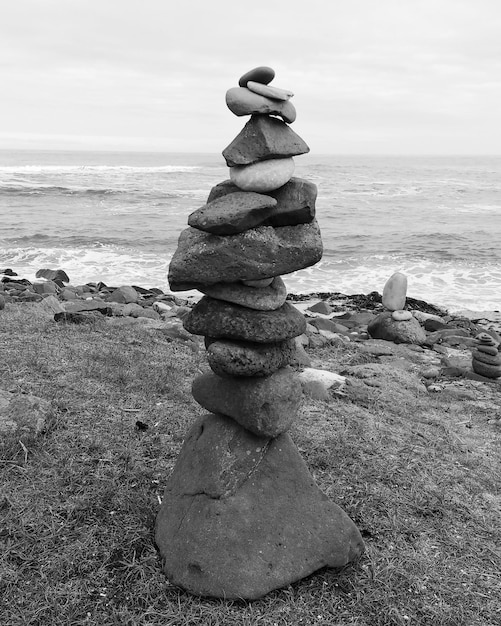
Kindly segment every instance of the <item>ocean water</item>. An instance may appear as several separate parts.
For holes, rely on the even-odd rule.
[[[311,154],[297,157],[295,175],[312,181],[318,186],[317,215],[324,244],[324,256],[319,264],[284,277],[290,292],[334,291],[349,294],[382,291],[386,279],[397,270],[408,276],[408,295],[456,310],[492,311],[501,309],[501,157],[422,157],[316,156]],[[9,268],[32,281],[38,268],[64,268],[73,284],[101,281],[109,285],[130,284],[160,288],[168,292],[167,269],[181,231],[186,228],[188,215],[204,204],[212,186],[228,178],[228,170],[220,154],[0,151],[0,269]]]

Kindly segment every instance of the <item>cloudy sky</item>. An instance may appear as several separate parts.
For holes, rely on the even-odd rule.
[[[493,0],[254,0],[246,3],[236,0],[14,0],[2,3],[0,15],[0,148],[103,149],[220,152],[242,127],[243,120],[232,115],[225,106],[225,90],[237,85],[239,76],[256,65],[269,65],[276,70],[275,86],[292,90],[298,115],[294,128],[317,154],[501,154],[501,1]]]

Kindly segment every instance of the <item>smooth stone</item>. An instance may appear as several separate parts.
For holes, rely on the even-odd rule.
[[[246,88],[238,87],[229,89],[226,94],[226,103],[231,112],[237,116],[241,116],[257,114],[264,115],[275,115],[281,117],[286,123],[293,123],[296,118],[296,109],[290,100],[284,101],[272,99],[253,92]]]
[[[238,83],[240,87],[246,87],[249,80],[266,85],[272,81],[275,76],[275,71],[271,67],[267,66],[259,66],[250,70],[241,76]]]
[[[266,437],[275,437],[287,430],[298,416],[301,399],[301,385],[297,374],[289,367],[284,367],[265,377],[221,377],[212,372],[199,376],[193,381],[192,394],[195,400],[204,408],[213,413],[225,415],[233,419],[242,426],[256,435]]]
[[[247,165],[263,160],[300,155],[309,152],[309,148],[302,138],[280,119],[263,115],[253,115],[235,139],[223,150],[222,154],[228,167]]]
[[[240,192],[234,193],[220,197],[191,213],[188,219],[189,226],[217,235],[233,235],[258,226],[270,217],[277,202],[273,197],[251,192]]]
[[[294,161],[292,157],[282,158],[270,159],[243,166],[235,166],[230,168],[230,179],[238,188],[247,191],[252,191],[260,193],[272,191],[281,187],[288,182],[294,173],[295,165]]]
[[[172,291],[188,290],[222,282],[235,282],[243,280],[256,280],[283,275],[312,265],[318,262],[322,255],[322,244],[320,230],[315,219],[312,223],[277,228],[269,227],[260,227],[232,236],[217,236],[191,228],[185,229],[180,236],[177,249],[170,263],[168,280]]]
[[[315,216],[315,206],[317,194],[317,190],[316,185],[304,179],[296,177],[292,177],[287,183],[278,189],[269,192],[269,195],[277,200],[277,204],[270,217],[264,225],[279,226],[286,226],[312,222]],[[216,198],[239,190],[240,189],[229,180],[227,180],[213,187],[209,195],[208,202]]]
[[[326,389],[335,388],[343,388],[346,382],[346,377],[336,373],[325,370],[313,368],[306,368],[301,373],[300,371],[299,376],[301,383],[312,382],[314,381],[322,383]]]
[[[183,321],[184,328],[190,333],[218,339],[232,339],[263,343],[276,343],[300,335],[305,331],[306,323],[303,315],[293,306],[287,302],[278,309],[271,311],[256,311],[234,304],[204,296],[193,308]]]
[[[426,333],[417,320],[413,316],[411,319],[403,321],[395,321],[392,317],[392,313],[388,311],[380,314],[368,324],[367,331],[372,338],[378,339],[382,339],[396,343],[406,343],[418,345],[425,343],[426,339]]]
[[[475,338],[479,343],[480,345],[495,346],[497,345],[497,343],[493,337],[489,334],[486,332],[480,332]]]
[[[264,85],[261,83],[248,80],[246,87],[253,92],[266,97],[277,100],[286,101],[293,97],[294,93],[289,90],[278,88],[274,86]]]
[[[472,368],[475,373],[488,378],[492,378],[492,379],[501,377],[501,365],[493,365],[482,362],[476,359],[472,359]]]
[[[324,314],[328,315],[332,312],[332,308],[328,303],[324,301],[321,301],[307,308],[306,310],[311,312]]]
[[[477,350],[484,353],[488,355],[495,356],[498,354],[498,350],[496,346],[495,345],[479,344],[478,343]]]
[[[258,288],[263,288],[269,286],[273,282],[274,278],[268,278],[266,279],[256,280],[242,281],[242,285],[243,284],[249,287]]]
[[[485,353],[475,349],[472,353],[472,358],[485,364],[497,366],[501,365],[501,354],[491,355]]]
[[[412,318],[412,314],[410,311],[402,310],[394,310],[392,313],[392,318],[396,321],[404,321],[408,320]]]
[[[200,287],[199,290],[210,297],[240,305],[254,310],[269,311],[275,310],[281,307],[286,301],[287,293],[285,282],[278,276],[274,278],[269,286],[261,288],[251,287],[246,286],[241,283],[218,283],[208,286]]]
[[[155,529],[155,540],[161,554],[164,572],[172,583],[195,595],[219,597],[226,599],[257,599],[277,588],[286,586],[325,566],[340,568],[359,556],[365,548],[358,529],[344,511],[320,491],[288,433],[283,434],[272,440],[254,435],[229,418],[217,415],[207,415],[198,419],[189,431],[172,473],[168,479]]]
[[[139,295],[137,291],[131,286],[124,285],[116,289],[106,297],[106,302],[115,302],[127,304],[131,303],[135,303],[139,300]]]
[[[395,272],[387,281],[383,289],[382,302],[385,308],[391,311],[395,311],[404,309],[406,300],[407,286],[407,278],[402,272]]]
[[[219,376],[267,376],[291,363],[296,351],[295,339],[282,342],[265,344],[238,341],[220,340],[213,341],[207,348],[207,358],[212,371]]]
[[[58,287],[54,281],[50,280],[39,282],[34,282],[32,286],[34,292],[41,295],[48,294],[54,294],[58,292]]]

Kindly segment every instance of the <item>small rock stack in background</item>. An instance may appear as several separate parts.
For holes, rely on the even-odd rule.
[[[475,350],[472,353],[472,368],[474,372],[487,378],[497,378],[501,377],[501,355],[498,350],[499,344],[494,340],[492,336],[487,333],[483,332],[476,337],[478,343]]]
[[[211,413],[198,419],[188,434],[167,486],[156,526],[156,541],[164,560],[164,570],[172,582],[197,595],[252,599],[302,578],[324,566],[341,567],[363,552],[363,544],[358,530],[345,513],[319,490],[287,431],[298,415],[301,397],[301,382],[289,365],[295,356],[295,338],[305,332],[305,317],[286,301],[286,289],[280,275],[313,265],[322,257],[322,242],[315,216],[316,186],[294,176],[294,156],[308,152],[306,144],[289,126],[297,116],[288,91],[268,86],[275,74],[271,68],[259,67],[242,76],[237,87],[226,92],[227,107],[237,116],[250,116],[249,122],[222,153],[230,169],[230,179],[212,188],[206,205],[189,215],[189,227],[182,233],[168,272],[172,291],[196,288],[205,294],[183,321],[187,331],[204,336],[211,372],[199,376],[193,383],[193,398]]]

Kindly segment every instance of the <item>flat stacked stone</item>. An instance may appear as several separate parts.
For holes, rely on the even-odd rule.
[[[501,377],[501,355],[498,350],[498,343],[487,333],[481,333],[476,337],[477,341],[476,349],[472,353],[472,368],[474,372],[488,378],[497,378]]]
[[[164,570],[172,582],[197,595],[253,599],[297,580],[326,565],[341,567],[364,551],[360,534],[346,514],[319,491],[287,432],[300,413],[301,381],[290,365],[295,360],[296,340],[306,329],[305,317],[286,301],[286,287],[280,276],[313,265],[322,257],[322,242],[315,216],[316,186],[294,176],[294,157],[310,151],[304,141],[288,126],[296,117],[291,91],[270,86],[275,71],[264,66],[248,71],[226,95],[227,106],[236,116],[251,116],[241,132],[222,152],[230,171],[230,179],[213,187],[205,204],[190,215],[169,268],[169,283],[173,291],[195,288],[205,294],[182,321],[187,332],[204,336],[210,370],[195,379],[192,389],[194,400],[211,413],[199,419],[189,432],[165,492],[156,527],[156,541],[164,560]]]

